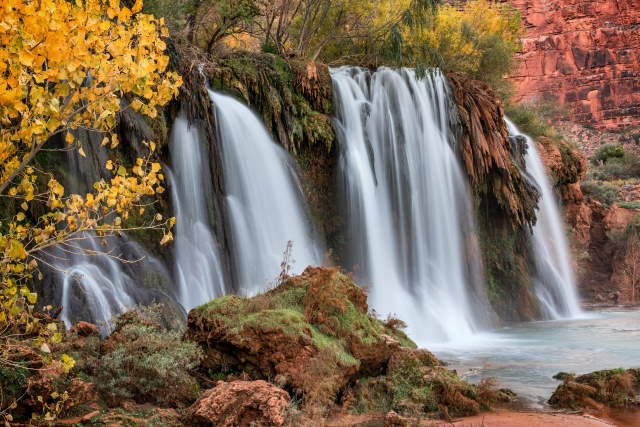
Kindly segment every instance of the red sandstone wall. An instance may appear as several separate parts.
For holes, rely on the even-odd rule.
[[[518,98],[526,100],[543,100],[558,101],[566,106],[572,120],[612,129],[633,125],[640,125],[640,0],[508,0],[521,10],[526,27],[526,35],[523,41],[524,48],[519,69],[512,78],[516,86]]]

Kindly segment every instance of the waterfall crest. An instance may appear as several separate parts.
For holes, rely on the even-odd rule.
[[[175,119],[172,130],[170,148],[172,172],[168,175],[171,183],[174,214],[176,218],[175,233],[175,273],[178,289],[177,294],[178,300],[185,310],[189,310],[224,294],[225,279],[218,246],[210,227],[205,197],[213,195],[207,167],[200,142],[200,135],[195,127],[191,126],[182,114]]]
[[[285,151],[273,141],[260,120],[248,107],[231,97],[212,91],[208,91],[216,114],[222,158],[225,187],[225,209],[229,224],[232,267],[239,294],[252,295],[266,289],[269,282],[274,280],[278,275],[285,250],[289,241],[293,242],[292,252],[295,262],[292,273],[300,273],[307,265],[321,265],[323,252],[315,241],[310,221],[305,208],[300,186],[291,160]]]
[[[582,314],[578,298],[570,253],[560,209],[535,142],[528,136],[520,132],[516,126],[510,120],[506,119],[510,134],[514,136],[522,136],[527,140],[528,146],[526,157],[526,168],[534,184],[539,189],[541,196],[539,203],[537,222],[533,229],[532,242],[537,273],[536,281],[536,294],[546,317],[551,319],[574,318]]]
[[[471,233],[474,227],[469,191],[450,140],[447,103],[449,95],[447,82],[439,72],[434,72],[419,80],[410,69],[395,70],[383,68],[374,73],[358,68],[344,67],[332,70],[336,107],[336,127],[341,148],[340,167],[348,227],[348,257],[351,264],[357,266],[356,274],[368,286],[370,303],[378,312],[397,315],[408,322],[410,336],[420,344],[466,339],[474,333],[480,321],[472,304],[482,304],[480,297],[472,301],[472,272],[482,270],[473,261],[474,257],[466,257]]]

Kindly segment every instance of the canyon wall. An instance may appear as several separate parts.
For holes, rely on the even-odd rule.
[[[603,128],[614,129],[640,125],[640,0],[509,0],[522,14],[526,29],[519,67],[511,78],[516,86],[516,97],[525,101],[548,101],[565,106],[569,119]]]

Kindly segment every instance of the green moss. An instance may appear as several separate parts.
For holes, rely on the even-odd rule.
[[[236,296],[227,296],[216,299],[193,310],[190,317],[198,317],[200,322],[221,324],[229,333],[241,335],[243,330],[259,328],[278,329],[292,337],[307,337],[317,349],[329,351],[342,366],[357,366],[360,362],[349,350],[349,345],[355,340],[364,345],[374,346],[380,343],[382,334],[393,336],[404,346],[412,348],[417,346],[401,331],[390,327],[368,314],[364,292],[346,275],[336,270],[327,270],[326,282],[316,283],[311,276],[304,275],[289,279],[279,286],[263,294],[247,299]]]
[[[254,313],[250,313],[238,320],[241,320],[231,329],[235,332],[239,332],[248,327],[275,328],[281,329],[285,334],[293,336],[309,336],[311,333],[309,326],[303,314],[293,309],[273,309],[271,310],[264,310]]]
[[[0,366],[0,384],[3,394],[2,399],[0,403],[11,403],[12,400],[17,399],[22,395],[26,386],[27,380],[30,374],[29,370],[25,367],[5,365],[4,367]]]
[[[319,350],[329,350],[340,364],[345,367],[358,366],[361,362],[348,351],[344,347],[342,343],[320,332],[314,327],[311,328],[313,343]]]
[[[602,370],[578,376],[562,372],[553,377],[563,382],[553,394],[549,400],[550,405],[556,408],[580,409],[593,406],[593,402],[599,402],[610,407],[621,408],[635,406],[637,394],[640,390],[640,369],[630,369],[616,368],[618,369]]]
[[[295,154],[304,147],[320,144],[330,148],[335,138],[329,116],[332,107],[330,79],[322,82],[326,86],[316,94],[307,93],[298,81],[299,73],[307,71],[292,67],[292,64],[281,57],[270,54],[257,54],[244,52],[234,54],[217,60],[216,66],[208,75],[212,88],[234,94],[257,111],[276,140],[289,151]]]

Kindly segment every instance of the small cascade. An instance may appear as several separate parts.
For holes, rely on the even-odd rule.
[[[178,300],[186,311],[224,294],[224,274],[221,266],[219,250],[210,227],[205,196],[212,194],[211,183],[208,174],[197,129],[190,126],[183,116],[179,115],[173,124],[170,147],[173,172],[168,174],[171,183],[174,212],[176,218],[175,235],[175,268],[178,291]]]
[[[514,124],[507,119],[507,124],[511,135],[524,137],[527,141],[528,147],[526,158],[526,168],[532,180],[539,190],[541,195],[539,203],[538,218],[533,230],[532,240],[537,272],[536,285],[536,293],[545,315],[551,319],[574,318],[582,314],[577,294],[570,252],[566,237],[564,222],[554,193],[535,143],[529,136],[522,134]]]
[[[481,321],[478,312],[484,309],[483,300],[473,293],[474,272],[482,271],[479,265],[473,265],[476,258],[466,256],[474,229],[468,185],[463,175],[450,140],[448,120],[448,83],[438,71],[420,79],[409,69],[395,70],[383,68],[374,73],[358,68],[344,67],[332,70],[337,115],[336,128],[342,152],[340,164],[346,208],[350,265],[355,265],[359,279],[370,286],[369,297],[371,304],[379,313],[396,315],[408,322],[410,336],[420,344],[448,341],[465,341],[471,337]]]
[[[84,320],[96,323],[106,322],[114,316],[134,307],[139,304],[150,304],[156,302],[166,302],[170,300],[163,292],[149,288],[161,288],[168,283],[168,273],[162,264],[151,256],[138,244],[130,240],[115,237],[102,239],[87,234],[86,239],[74,243],[75,248],[62,247],[55,250],[55,265],[61,289],[60,302],[63,308],[60,318],[69,326],[79,320]],[[110,255],[95,255],[99,252]]]
[[[291,161],[285,151],[273,141],[257,116],[246,106],[232,97],[208,91],[214,106],[218,128],[224,174],[226,214],[228,218],[231,244],[231,261],[239,293],[249,295],[263,291],[278,275],[285,250],[290,240],[293,244],[292,252],[295,262],[292,273],[301,272],[307,265],[319,265],[322,261],[322,251],[314,241],[309,219],[303,203],[302,193]]]
[[[102,323],[109,320],[116,315],[139,304],[151,304],[155,302],[170,302],[170,298],[160,289],[168,289],[169,274],[162,263],[153,257],[140,245],[124,236],[113,236],[101,238],[88,233],[77,237],[73,242],[61,244],[41,254],[54,267],[45,273],[46,281],[53,283],[45,288],[56,289],[56,294],[51,296],[62,305],[61,319],[68,325],[80,320]],[[87,157],[81,158],[76,151],[68,151],[67,158],[69,188],[72,192],[82,194],[88,191],[90,184],[108,176],[104,166],[108,157],[106,150],[101,145],[102,135],[94,132],[78,131],[77,138],[84,141]]]

